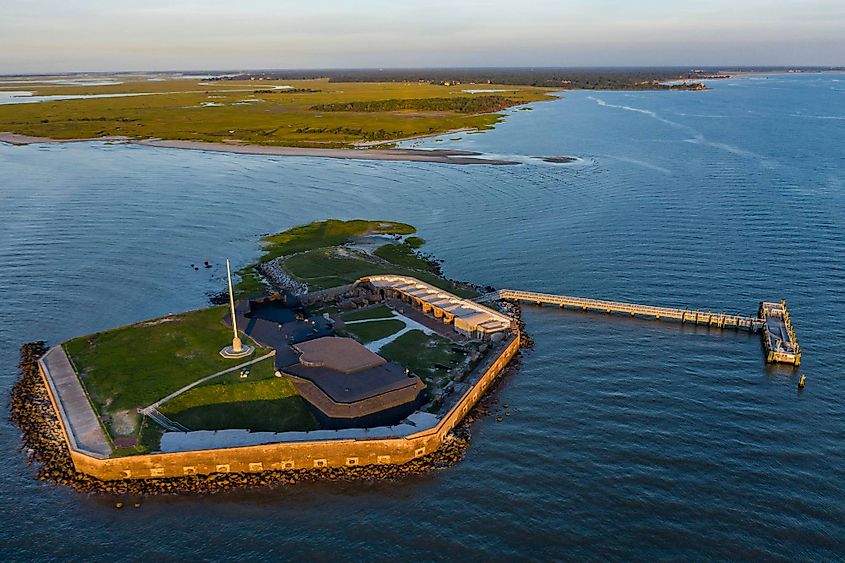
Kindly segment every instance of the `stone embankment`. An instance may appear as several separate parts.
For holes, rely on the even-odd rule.
[[[534,345],[533,339],[529,336],[525,330],[525,324],[521,317],[521,307],[518,301],[512,302],[501,302],[500,305],[504,313],[516,319],[518,329],[520,336],[520,348],[525,349],[531,349]]]
[[[261,273],[274,289],[281,291],[287,291],[295,295],[303,295],[308,293],[308,286],[293,279],[284,269],[282,265],[284,258],[275,258],[277,259],[262,263],[257,266],[257,270]]]
[[[21,377],[12,391],[11,404],[11,420],[22,432],[23,447],[31,463],[38,465],[37,476],[42,480],[71,487],[80,492],[95,494],[136,496],[166,494],[211,494],[245,488],[276,488],[301,482],[333,480],[342,481],[396,479],[408,476],[424,474],[453,465],[462,459],[470,440],[469,424],[481,416],[496,414],[490,412],[491,405],[497,403],[488,393],[450,434],[436,451],[400,465],[370,465],[351,467],[330,467],[294,470],[274,470],[257,473],[220,473],[157,479],[130,479],[103,481],[75,470],[60,424],[43,380],[39,373],[37,360],[47,350],[42,341],[22,346],[20,365]],[[518,355],[499,375],[488,391],[493,389],[502,378],[516,370],[520,359]]]

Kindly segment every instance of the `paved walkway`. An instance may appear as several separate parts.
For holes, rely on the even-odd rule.
[[[396,299],[388,299],[385,303],[397,314],[401,314],[405,317],[426,327],[430,330],[456,343],[464,343],[468,338],[457,332],[452,326],[445,323],[422,312],[422,311],[407,303]]]
[[[386,317],[367,319],[347,321],[344,321],[344,325],[359,324],[379,321],[392,320],[396,318],[394,315],[390,317]]]
[[[369,350],[377,353],[381,348],[392,342],[404,334],[413,330],[419,330],[430,336],[435,332],[428,327],[411,319],[406,316],[393,310],[394,315],[391,319],[399,320],[405,324],[404,328],[393,334],[381,339],[365,345]],[[379,320],[389,320],[387,319],[370,319],[372,320],[352,321],[352,323],[359,322],[373,322]]]
[[[72,446],[76,449],[85,451],[101,457],[107,457],[113,452],[99,420],[82,387],[81,383],[61,346],[57,346],[50,349],[40,360],[53,396],[58,404],[61,416]]]
[[[150,405],[140,410],[141,413],[154,418],[152,414],[160,406],[168,401],[205,382],[220,376],[243,368],[254,364],[271,357],[276,354],[275,350],[267,354],[215,373],[195,381],[185,386]]]

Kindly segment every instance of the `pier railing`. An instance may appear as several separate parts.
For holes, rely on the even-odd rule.
[[[743,329],[755,332],[759,331],[765,323],[764,319],[741,315],[691,309],[672,308],[559,295],[506,289],[503,289],[480,296],[479,301],[505,300],[531,302],[538,304],[556,305],[562,308],[575,308],[587,311],[624,314],[661,320],[671,320],[714,327]]]

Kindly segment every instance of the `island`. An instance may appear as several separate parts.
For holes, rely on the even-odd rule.
[[[576,89],[695,90],[705,86],[687,81],[688,75],[662,70],[614,72],[607,69],[568,71],[549,69],[541,71],[480,69],[476,72],[427,70],[407,72],[387,71],[253,72],[200,77],[176,73],[148,74],[121,73],[79,77],[19,76],[0,87],[0,142],[17,145],[87,141],[139,144],[156,147],[281,156],[305,156],[349,159],[414,161],[453,164],[516,164],[520,162],[487,157],[473,151],[397,148],[397,142],[448,134],[470,134],[492,128],[506,117],[508,108],[531,109],[531,103],[554,99],[559,91]]]
[[[51,347],[35,342],[22,349],[22,378],[13,392],[12,418],[24,432],[24,441],[45,479],[93,492],[159,492],[214,491],[246,485],[275,485],[306,479],[337,478],[382,478],[430,470],[459,460],[468,442],[465,425],[488,390],[516,357],[521,343],[521,329],[512,304],[482,304],[475,300],[488,290],[444,278],[437,260],[420,252],[424,242],[411,225],[387,221],[327,220],[301,226],[262,239],[263,253],[257,261],[238,270],[217,306],[170,315],[75,338]]]
[[[548,87],[487,85],[478,90],[427,83],[357,82],[335,82],[328,79],[268,80],[246,77],[241,80],[202,80],[168,76],[155,80],[137,76],[111,76],[96,84],[62,85],[34,79],[17,82],[12,90],[0,85],[0,98],[9,98],[0,107],[0,141],[15,144],[101,140],[106,142],[137,143],[159,147],[284,156],[311,156],[376,160],[412,160],[461,164],[503,164],[467,151],[432,151],[394,148],[395,142],[421,137],[489,129],[505,117],[504,109],[553,98]]]

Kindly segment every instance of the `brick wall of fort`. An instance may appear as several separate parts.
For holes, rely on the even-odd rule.
[[[255,472],[275,470],[386,464],[401,464],[435,451],[478,401],[519,350],[519,334],[511,338],[499,356],[487,369],[474,385],[468,389],[436,427],[407,437],[384,439],[342,440],[280,443],[242,447],[174,453],[164,453],[102,459],[75,450],[68,441],[72,459],[77,470],[103,480],[126,479],[137,479],[231,472]],[[51,387],[46,386],[56,409]],[[64,428],[64,421],[58,409],[57,414]]]

